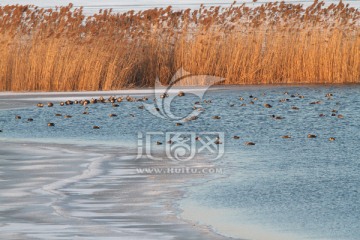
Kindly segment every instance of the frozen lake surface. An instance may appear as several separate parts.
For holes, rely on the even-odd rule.
[[[138,108],[145,103],[153,103],[152,90],[103,93],[65,93],[17,94],[5,93],[0,95],[0,130],[0,163],[1,190],[0,197],[0,236],[10,239],[26,239],[29,235],[45,239],[60,239],[78,234],[86,239],[102,236],[108,229],[111,238],[122,232],[127,236],[146,236],[153,240],[158,227],[164,238],[175,236],[181,231],[186,231],[189,236],[203,236],[210,233],[205,230],[199,235],[187,225],[178,222],[178,216],[197,226],[209,226],[220,234],[237,238],[256,239],[358,239],[360,226],[360,172],[358,144],[360,140],[360,101],[358,85],[340,86],[305,86],[219,87],[207,92],[204,97],[209,102],[201,103],[203,111],[197,120],[184,122],[178,127],[171,119],[159,119],[145,109]],[[218,161],[209,161],[203,157],[193,161],[177,162],[166,160],[161,162],[146,159],[134,161],[138,142],[138,133],[161,132],[175,132],[194,133],[214,132],[224,132],[223,144],[226,154]],[[221,168],[222,174],[191,176],[184,174],[172,175],[136,174],[136,167],[187,167],[196,165]],[[121,102],[117,108],[108,103],[89,104],[89,115],[82,114],[85,109],[80,105],[59,106],[59,101],[98,97],[102,95],[130,96],[138,98],[146,96],[150,99],[145,102]],[[179,115],[191,112],[195,102],[199,100],[195,95],[188,94],[181,98],[175,98],[172,107],[173,112]],[[151,140],[153,149],[161,153],[167,145],[163,136],[154,136]],[[37,108],[36,102],[54,101],[54,107]],[[46,147],[56,142],[70,146],[70,150],[62,150],[62,146]],[[177,231],[169,233],[165,228],[166,223],[172,224]],[[154,221],[157,227],[140,227]],[[255,142],[256,146],[245,146],[246,141]],[[136,232],[127,232],[132,223]],[[47,122],[54,122],[56,127],[48,127]],[[92,125],[99,125],[101,129],[93,130]],[[308,134],[315,134],[317,138],[307,138]],[[23,149],[22,143],[32,143]],[[324,97],[328,93],[333,93],[331,98]],[[163,145],[156,145],[155,141],[162,141]],[[263,107],[267,102],[272,108]],[[113,112],[117,117],[108,117]],[[292,138],[281,138],[287,134]],[[282,117],[276,120],[272,115]],[[14,119],[18,114],[22,119]],[[73,118],[63,118],[69,114]],[[241,139],[233,139],[234,134]]]

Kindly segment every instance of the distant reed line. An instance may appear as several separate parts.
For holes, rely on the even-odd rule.
[[[178,69],[183,68],[192,74],[213,75],[227,78],[223,84],[336,84],[360,82],[360,53],[359,10],[341,3],[325,6],[324,2],[315,1],[312,5],[306,8],[299,4],[267,3],[255,8],[234,4],[226,8],[201,6],[198,10],[174,10],[170,7],[137,12],[113,13],[109,10],[102,10],[91,16],[84,16],[82,8],[74,8],[70,5],[54,9],[44,9],[33,6],[0,6],[0,91],[51,91],[106,90],[153,86],[157,75],[163,84],[167,84]],[[203,85],[195,77],[179,83],[186,85]]]

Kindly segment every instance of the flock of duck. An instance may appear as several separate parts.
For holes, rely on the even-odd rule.
[[[109,103],[115,108],[119,107],[121,102],[125,101],[132,102],[144,102],[149,100],[148,97],[137,98],[129,96],[125,97],[121,97],[111,96],[108,99],[101,96],[98,98],[87,99],[81,100],[69,100],[59,103],[60,106],[81,105],[85,107],[85,108],[82,114],[86,115],[90,114],[89,111],[89,106],[93,104],[102,103]],[[37,104],[37,107],[42,108],[45,106],[50,107],[48,108],[54,107],[54,103],[48,101],[47,105],[40,103]],[[343,114],[338,114],[338,111],[334,109],[331,113],[331,116],[339,118],[344,118]],[[285,91],[284,95],[288,95],[292,98],[305,98],[304,96],[299,94],[295,94],[289,95],[289,93]],[[259,99],[251,95],[249,97],[250,100],[248,104],[253,104]],[[72,118],[72,115],[63,115],[60,113],[56,113],[55,116],[57,117]],[[275,120],[280,120],[284,118],[284,117],[276,115],[271,115],[270,117]],[[198,116],[193,116],[184,120],[184,122],[188,121],[192,121],[198,119]],[[330,101],[334,95],[332,93],[328,93],[324,96]],[[273,106],[268,103],[263,104],[263,108],[272,108]],[[195,102],[195,106],[193,108],[198,110],[204,111],[204,109],[196,106],[199,102]],[[288,98],[284,98],[279,100],[279,102],[288,102],[291,100]],[[309,138],[317,138],[317,135],[309,133],[307,136]],[[51,127],[55,127],[55,122],[48,122],[47,126]],[[255,144],[255,142],[246,142],[243,144],[250,146]],[[170,96],[165,93],[160,95],[160,98],[165,98]],[[177,95],[181,97],[185,96],[185,92],[181,91]],[[212,119],[218,120],[222,117],[216,114]],[[289,139],[292,137],[289,135],[285,135],[281,137],[284,139]],[[309,103],[312,105],[317,104],[321,104],[321,101],[317,101]],[[219,138],[214,142],[217,144],[222,144],[221,140]],[[112,117],[117,117],[117,114],[112,113],[107,116]],[[21,115],[16,115],[15,118],[16,120],[22,119]],[[299,110],[299,107],[293,106],[290,108],[294,110]],[[95,129],[99,129],[102,127],[95,125],[91,128]],[[238,97],[241,102],[245,101],[245,97]],[[27,122],[31,122],[35,120],[32,118],[27,118]],[[178,122],[174,124],[177,126],[182,126],[183,123]],[[335,137],[331,137],[327,140],[331,141],[335,141]],[[236,135],[231,138],[236,139],[236,140],[241,138]],[[143,105],[136,107],[139,109],[144,109]],[[211,103],[211,100],[204,100],[205,103]],[[163,143],[158,141],[157,140],[156,144],[160,145]],[[323,117],[326,115],[322,113],[318,117]],[[246,103],[243,103],[239,106],[246,106]],[[161,110],[155,107],[156,112]],[[233,108],[234,104],[233,104],[228,105]],[[134,113],[129,116],[135,117]],[[200,140],[198,136],[195,140]],[[170,141],[166,143],[173,143]],[[2,131],[0,129],[0,134]]]

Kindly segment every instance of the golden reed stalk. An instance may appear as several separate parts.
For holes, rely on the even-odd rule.
[[[109,10],[102,10],[91,16],[84,15],[82,8],[73,8],[72,5],[54,9],[44,9],[33,6],[0,6],[0,91],[62,91],[85,90],[106,90],[126,88],[152,86],[158,75],[162,84],[167,84],[175,72],[182,67],[193,74],[205,74],[226,77],[225,84],[317,84],[360,83],[360,53],[359,10],[342,3],[325,6],[324,2],[315,1],[311,6],[305,8],[301,5],[280,3],[267,3],[255,8],[234,4],[227,8],[213,7],[207,8],[203,6],[194,11],[189,10],[175,11],[169,7],[165,9],[155,9],[139,12],[113,13]],[[188,85],[199,85],[204,84],[195,77],[181,83]]]

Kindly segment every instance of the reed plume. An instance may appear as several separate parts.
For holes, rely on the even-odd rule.
[[[268,3],[255,7],[234,3],[228,7],[201,7],[196,10],[174,10],[170,7],[153,9],[137,12],[113,13],[111,9],[101,10],[96,14],[89,16],[85,15],[82,8],[74,8],[72,4],[54,9],[45,9],[30,5],[14,5],[0,6],[0,91],[50,91],[105,90],[153,86],[157,75],[163,84],[168,84],[175,72],[181,67],[193,74],[214,75],[226,78],[224,84],[327,84],[360,83],[360,51],[359,10],[342,3],[325,5],[324,1],[316,1],[306,8],[299,4],[289,4],[282,2]],[[199,79],[191,78],[179,83],[187,85],[200,85],[205,84]]]

